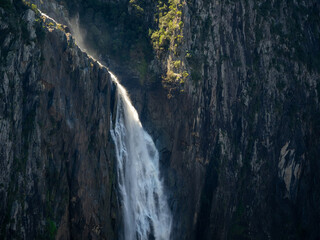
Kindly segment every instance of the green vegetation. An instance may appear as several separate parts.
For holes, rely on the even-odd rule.
[[[179,69],[181,65],[181,60],[176,60],[178,61],[173,61],[174,68]]]
[[[177,47],[181,44],[183,37],[183,31],[182,12],[182,5],[180,0],[169,0],[166,5],[165,1],[160,0],[157,7],[158,11],[157,21],[158,25],[158,30],[151,32],[151,39],[153,44],[153,48],[159,53],[161,53],[166,50],[169,50],[177,54]]]
[[[21,0],[20,3],[24,8],[28,8],[32,9],[35,13],[36,14],[35,23],[35,27],[36,31],[37,39],[40,43],[43,43],[46,33],[45,32],[45,26],[43,25],[43,21],[41,17],[40,13],[37,7],[37,5],[31,3],[25,0]],[[27,43],[30,42],[30,34],[27,28],[27,23],[23,21],[22,20],[21,27],[22,33],[22,37]]]
[[[56,224],[53,220],[49,219],[47,219],[46,226],[46,235],[48,240],[54,240],[55,238],[55,236],[57,232],[57,228]]]
[[[32,4],[31,3],[31,8],[35,13],[39,13],[37,6],[38,5]]]
[[[133,8],[136,12],[136,13],[141,14],[145,13],[144,12],[144,9],[139,5],[138,0],[130,0],[129,3]]]
[[[156,21],[157,25],[157,29],[153,31],[149,29],[149,33],[152,42],[153,48],[156,53],[163,63],[166,59],[166,66],[165,73],[162,77],[163,86],[169,90],[168,98],[172,96],[172,91],[178,89],[182,92],[181,88],[187,78],[188,78],[189,74],[186,70],[185,57],[181,52],[183,40],[183,30],[184,24],[182,20],[182,12],[184,1],[182,0],[167,0],[169,1],[159,0],[157,7]]]
[[[37,5],[33,4],[32,4],[29,2],[25,0],[21,0],[23,4],[31,9],[38,15],[41,13],[39,11]]]

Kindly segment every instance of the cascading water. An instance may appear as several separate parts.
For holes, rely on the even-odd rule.
[[[115,143],[117,159],[117,166],[118,182],[122,200],[122,204],[124,223],[124,240],[146,240],[150,239],[161,240],[169,240],[171,231],[172,218],[163,189],[159,174],[159,155],[154,143],[148,133],[144,131],[137,112],[131,103],[126,91],[113,74],[109,72],[113,80],[117,86],[117,106],[116,119],[114,125],[114,129],[111,130],[111,135]],[[81,50],[85,52],[84,42],[80,33],[80,29],[76,20],[73,24],[69,21],[72,31],[76,36],[76,41]],[[55,20],[40,11],[42,16],[49,19],[55,23],[58,24]],[[98,60],[100,67],[104,67]]]
[[[114,129],[110,131],[115,144],[118,163],[117,171],[119,184],[119,188],[121,193],[124,223],[124,236],[125,240],[132,240],[137,239],[146,240],[150,239],[163,240],[169,240],[171,231],[172,218],[163,189],[159,174],[159,154],[151,137],[143,128],[139,119],[138,113],[131,103],[126,91],[118,82],[115,76],[111,74],[113,81],[117,83],[117,112]]]

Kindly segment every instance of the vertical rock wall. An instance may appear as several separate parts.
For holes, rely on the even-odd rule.
[[[155,138],[162,156],[165,180],[170,190],[170,202],[175,218],[174,239],[316,239],[320,236],[319,229],[320,210],[319,171],[320,140],[319,117],[320,55],[319,2],[313,1],[187,1],[183,11],[184,33],[184,40],[180,50],[189,50],[181,53],[181,60],[186,61],[190,77],[184,87],[185,92],[181,93],[170,99],[166,98],[167,91],[158,86],[146,86],[142,89],[138,84],[127,83],[133,99],[141,113],[142,121]]]
[[[185,2],[182,13],[184,31],[178,57],[185,63],[189,76],[183,87],[184,91],[169,99],[158,78],[146,81],[130,76],[121,67],[117,74],[128,89],[144,126],[151,134],[161,155],[162,172],[169,196],[169,203],[174,215],[173,239],[315,239],[319,238],[320,206],[319,174],[320,138],[320,118],[319,99],[320,90],[319,3],[315,1],[253,1],[249,0],[237,1],[190,0]],[[108,74],[79,51],[63,33],[53,30],[44,39],[45,49],[37,42],[25,43],[22,33],[38,34],[28,24],[15,35],[0,34],[2,65],[1,112],[1,156],[5,156],[1,169],[0,193],[8,207],[1,207],[1,233],[37,234],[44,233],[62,235],[112,239],[118,226],[117,209],[114,192],[114,166],[109,134],[110,92],[112,88]],[[134,53],[128,55],[128,61],[144,67],[148,59]],[[143,1],[146,16],[153,16],[154,3]],[[150,69],[160,69],[166,59],[159,58],[149,64]],[[94,25],[108,41],[105,28],[94,21]],[[7,22],[1,14],[1,31],[7,31]],[[84,15],[90,15],[95,6],[89,5],[92,9]],[[117,2],[107,1],[114,7]],[[31,212],[39,214],[33,219]],[[99,47],[108,43],[101,41]],[[110,59],[111,65],[118,61]],[[118,30],[122,33],[124,24]],[[48,195],[45,189],[52,189]]]
[[[1,201],[0,218],[0,239],[117,239],[117,204],[115,192],[114,156],[109,133],[110,123],[112,82],[107,70],[102,68],[79,49],[72,38],[51,24],[45,29],[40,17],[17,2],[6,9],[0,8],[1,54],[0,79],[1,83],[0,92],[0,197]]]

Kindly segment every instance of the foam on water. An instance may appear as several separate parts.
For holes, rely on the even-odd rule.
[[[117,113],[114,128],[111,132],[115,144],[118,163],[117,171],[120,191],[121,192],[124,221],[124,234],[125,240],[130,240],[137,239],[146,240],[155,238],[157,240],[169,240],[171,231],[172,218],[163,189],[163,185],[160,179],[159,170],[159,154],[151,137],[143,128],[139,119],[138,113],[131,103],[126,91],[118,82],[115,76],[111,74],[113,81],[117,83]]]

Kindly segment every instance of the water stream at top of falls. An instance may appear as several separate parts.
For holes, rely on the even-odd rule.
[[[133,106],[124,87],[119,82],[115,76],[109,70],[112,80],[117,85],[117,107],[115,121],[111,126],[115,127],[109,131],[114,141],[117,160],[117,165],[118,185],[120,193],[121,205],[123,213],[124,229],[124,240],[147,240],[151,239],[160,240],[169,240],[171,232],[172,216],[167,203],[167,199],[163,188],[163,184],[160,178],[159,165],[159,154],[151,137],[143,128],[136,110]],[[81,39],[75,39],[81,50],[85,52],[85,48],[82,44],[83,40],[76,20],[76,26],[74,26],[76,35]],[[40,11],[43,16],[53,21],[57,24],[55,20]],[[107,68],[97,61],[101,67]],[[88,55],[90,57],[96,61],[92,56]]]
[[[171,231],[172,218],[163,189],[163,185],[160,179],[159,166],[159,154],[151,137],[143,128],[139,119],[138,113],[131,103],[126,91],[122,85],[118,83],[117,92],[117,113],[114,129],[110,131],[115,144],[118,163],[118,181],[121,194],[124,220],[124,236],[125,240],[132,240],[137,239],[146,240],[150,239],[163,240],[169,240]],[[111,73],[114,82],[118,82],[115,76]]]

